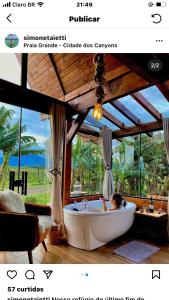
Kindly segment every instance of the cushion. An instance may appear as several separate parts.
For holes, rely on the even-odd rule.
[[[7,191],[0,191],[0,211],[8,212],[25,213],[26,213],[24,202],[22,201],[21,196],[17,193],[13,191],[9,190],[5,190]]]
[[[43,234],[48,230],[52,227],[51,226],[55,225],[54,221],[52,217],[53,216],[39,215],[38,214],[39,224],[39,234]]]

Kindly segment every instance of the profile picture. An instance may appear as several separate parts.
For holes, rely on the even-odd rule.
[[[19,37],[18,39],[17,35],[13,34],[10,34],[6,36],[5,41],[6,46],[10,48],[14,48],[18,46],[17,45],[19,44]]]

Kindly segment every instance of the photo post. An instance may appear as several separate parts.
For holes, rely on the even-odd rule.
[[[169,8],[168,1],[129,0],[125,1],[95,0],[78,2],[74,0],[12,1],[1,0],[0,6],[0,214],[0,300],[152,300],[167,299],[167,283],[169,268],[169,227],[168,223],[169,177],[169,24],[168,18]]]

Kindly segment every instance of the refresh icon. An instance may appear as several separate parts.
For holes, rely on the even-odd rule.
[[[160,14],[156,13],[154,14],[151,15],[151,16],[153,19],[153,23],[158,24],[162,21],[162,16]]]

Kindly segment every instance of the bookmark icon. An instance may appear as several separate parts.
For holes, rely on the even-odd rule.
[[[53,272],[52,270],[43,270],[43,271],[46,276],[48,280]]]
[[[152,279],[156,279],[154,278],[160,279],[161,276],[160,271],[161,270],[152,270]]]

